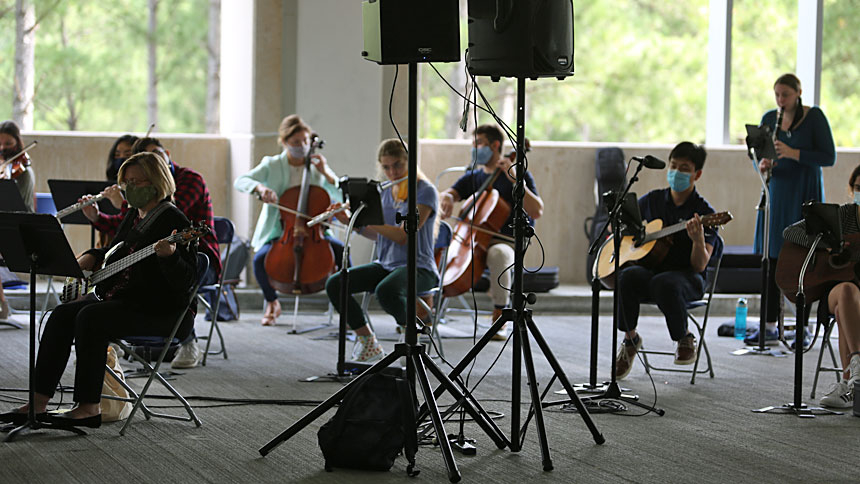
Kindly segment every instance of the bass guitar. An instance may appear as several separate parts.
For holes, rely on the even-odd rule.
[[[633,235],[622,236],[620,247],[619,267],[635,262],[646,267],[654,267],[660,264],[668,252],[672,241],[667,237],[678,232],[686,230],[686,220],[664,228],[662,219],[655,219],[645,224],[645,235],[639,243],[635,243]],[[602,245],[595,260],[594,270],[604,286],[612,289],[614,282],[615,258],[613,236],[610,236]],[[726,211],[710,214],[700,217],[704,227],[711,227],[723,225],[733,219],[732,214]]]
[[[854,268],[860,259],[860,234],[850,234],[844,236],[846,254],[841,257],[835,257],[823,248],[817,249],[811,260],[804,278],[804,292],[807,305],[820,299],[825,295],[832,285],[841,282],[849,282],[858,278]],[[777,263],[775,275],[776,283],[779,288],[792,303],[796,302],[800,271],[809,249],[805,247],[786,241],[781,248]]]
[[[94,272],[84,271],[85,278],[66,278],[64,286],[60,295],[60,300],[64,303],[76,300],[94,290],[97,296],[99,296],[98,284],[123,271],[135,264],[155,254],[155,242],[118,260],[106,265]],[[191,227],[165,238],[169,243],[189,243],[209,233],[209,226],[202,220],[198,225]],[[105,257],[105,261],[125,243],[121,242],[112,248]]]

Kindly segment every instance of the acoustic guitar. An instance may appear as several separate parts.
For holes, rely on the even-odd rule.
[[[85,278],[66,278],[64,286],[60,295],[60,300],[64,303],[76,300],[94,290],[96,295],[100,297],[98,284],[127,269],[133,265],[155,254],[155,246],[156,242],[130,254],[93,272],[84,271]],[[191,227],[165,238],[169,243],[188,243],[210,232],[210,227],[202,220],[198,225]],[[110,250],[106,256],[105,261],[109,259],[110,255],[123,246],[122,241]]]
[[[836,258],[823,248],[817,249],[813,256],[804,278],[804,291],[807,305],[822,298],[832,286],[840,282],[848,282],[857,279],[855,267],[860,258],[860,234],[850,234],[844,236],[847,254],[843,257]],[[796,302],[799,276],[802,265],[809,251],[806,247],[785,241],[780,251],[777,263],[775,275],[776,283],[779,288],[791,302]]]
[[[636,263],[648,267],[655,267],[661,263],[668,252],[672,241],[666,238],[678,232],[686,230],[686,220],[664,228],[662,219],[655,219],[645,224],[645,235],[640,243],[635,243],[632,235],[623,236],[621,240],[619,263],[619,268],[629,263]],[[613,236],[612,234],[601,246],[595,261],[593,270],[606,288],[614,287],[615,258]],[[711,227],[723,225],[733,219],[732,214],[726,211],[710,214],[700,217],[704,227]]]

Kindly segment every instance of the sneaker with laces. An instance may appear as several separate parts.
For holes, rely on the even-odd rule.
[[[778,344],[778,329],[774,328],[775,329],[766,328],[765,335],[765,345],[774,345]],[[755,329],[751,332],[750,332],[744,340],[745,345],[754,346],[759,344],[759,329]]]
[[[369,363],[381,360],[385,355],[384,350],[373,333],[369,335],[360,335],[356,336],[356,341],[352,353],[352,361]]]
[[[642,347],[642,339],[641,335],[637,335],[635,341],[631,341],[625,338],[622,342],[616,357],[616,379],[624,379],[630,372],[637,353]]]
[[[197,367],[202,358],[202,353],[197,344],[196,340],[193,339],[187,343],[182,345],[178,351],[171,364],[171,367],[175,369],[188,369]]]
[[[846,379],[833,384],[825,395],[820,400],[820,405],[833,408],[849,408],[853,406],[853,387]]]
[[[855,353],[850,356],[848,367],[849,377],[849,381],[854,382],[860,380],[860,354]]]
[[[689,365],[695,363],[696,359],[696,338],[691,332],[677,342],[677,347],[676,347],[674,364],[679,365]]]

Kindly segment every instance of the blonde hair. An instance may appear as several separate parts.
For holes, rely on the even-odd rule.
[[[395,157],[403,161],[408,161],[408,154],[406,146],[400,139],[395,138],[391,138],[382,141],[377,150],[377,178],[382,180],[384,176],[381,165],[381,160],[383,156],[390,156]],[[436,206],[433,207],[435,216],[433,230],[433,235],[434,245],[441,220],[439,205],[438,189]],[[419,166],[416,171],[417,178],[426,182],[436,190],[435,186],[423,172],[422,172]]]
[[[118,184],[125,184],[125,173],[129,166],[139,166],[148,180],[156,189],[156,196],[159,201],[169,197],[172,201],[176,188],[174,180],[166,161],[158,154],[151,152],[143,152],[134,155],[126,160],[121,166],[117,175],[117,180]]]

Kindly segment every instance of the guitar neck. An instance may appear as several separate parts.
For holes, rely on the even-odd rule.
[[[119,260],[114,262],[95,272],[90,277],[90,283],[94,285],[99,283],[131,266],[155,253],[155,243],[154,243],[138,251],[132,253]],[[182,239],[181,234],[176,234],[165,238],[169,242],[174,243]]]
[[[642,243],[646,243],[655,240],[668,236],[686,229],[686,225],[687,221],[683,221],[664,228],[658,231],[651,233],[647,234],[644,238]]]

